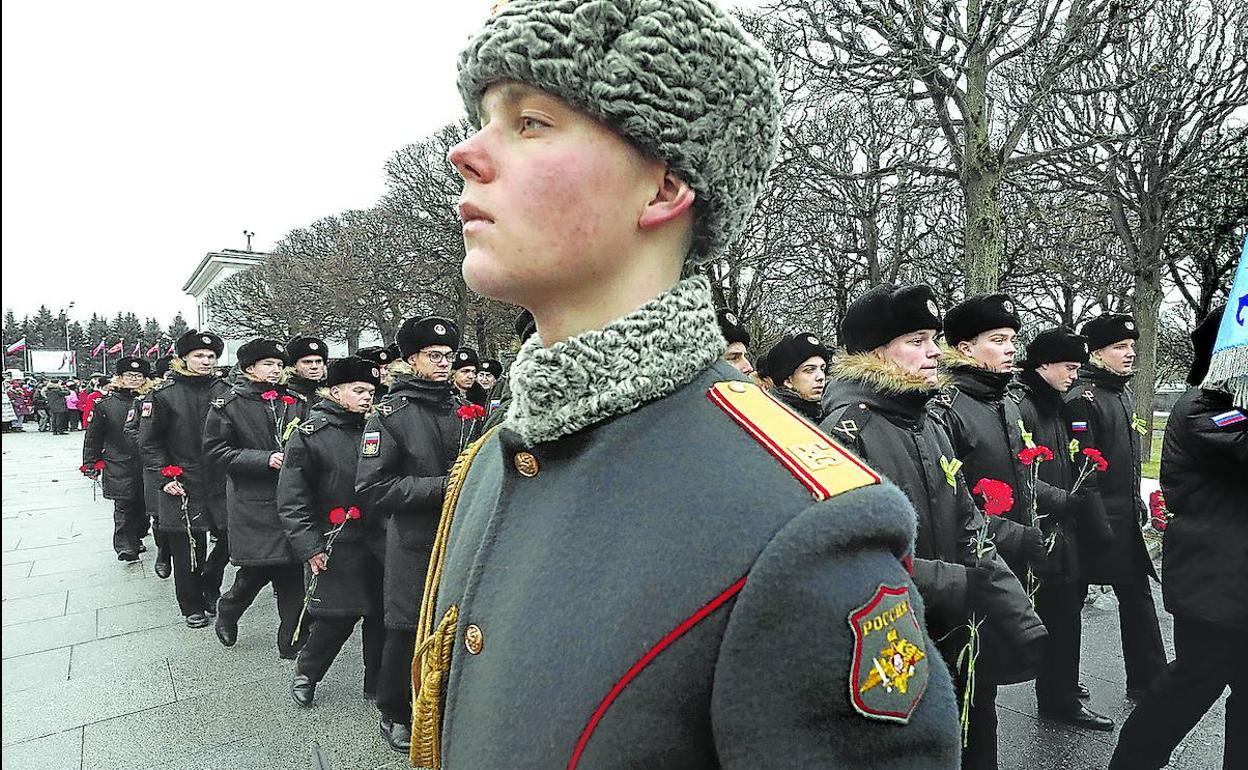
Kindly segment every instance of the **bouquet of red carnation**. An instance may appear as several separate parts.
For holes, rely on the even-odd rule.
[[[481,405],[466,403],[459,406],[456,410],[456,414],[461,420],[461,432],[458,451],[462,452],[473,436],[475,420],[486,416],[486,411]]]
[[[268,403],[273,421],[273,435],[279,452],[291,434],[298,426],[300,421],[297,416],[287,420],[290,407],[298,404],[298,399],[288,394],[279,394],[277,390],[273,389],[261,393],[261,399]],[[282,405],[282,414],[280,418],[277,413],[277,404],[279,400]]]
[[[1167,508],[1162,490],[1158,489],[1150,494],[1149,498],[1150,520],[1153,529],[1159,532],[1164,532],[1172,515]]]
[[[1108,468],[1108,462],[1100,451],[1094,448],[1086,448],[1081,450],[1084,460],[1078,476],[1071,491],[1072,495],[1078,491],[1083,483],[1095,472],[1105,472]]]
[[[83,464],[80,468],[80,472],[88,477],[92,480],[93,502],[97,500],[97,492],[100,488],[99,476],[105,468],[105,460],[99,459],[91,464]]]
[[[196,544],[191,523],[193,518],[198,518],[198,513],[192,516],[189,510],[189,499],[184,487],[181,493],[181,509],[189,546],[189,566],[192,573],[196,568]],[[181,486],[181,478],[184,472],[181,466],[171,464],[163,467],[161,471],[162,476],[176,482]]]
[[[355,506],[345,507],[337,507],[328,512],[328,519],[333,527],[326,535],[326,543],[324,551],[326,558],[324,569],[327,569],[335,541],[350,520],[359,519],[361,515],[359,508]],[[314,594],[318,580],[318,573],[313,572],[305,590],[305,595],[301,612],[292,639],[292,645],[298,641],[304,618]]]

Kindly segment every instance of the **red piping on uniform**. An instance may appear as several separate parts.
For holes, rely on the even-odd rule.
[[[612,688],[594,712],[578,741],[568,765],[568,770],[575,770],[592,734],[613,702],[640,672],[669,646],[742,590],[748,578],[744,576],[680,624],[665,636],[634,664]]]

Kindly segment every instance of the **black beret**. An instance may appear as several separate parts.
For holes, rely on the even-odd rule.
[[[503,368],[501,362],[495,359],[482,359],[480,366],[480,371],[492,374],[497,378],[501,378],[502,376]]]
[[[1094,351],[1128,339],[1139,340],[1139,333],[1133,317],[1127,314],[1105,313],[1085,323],[1079,332],[1086,338],[1092,351]]]
[[[358,349],[356,356],[382,367],[397,359],[397,350],[393,355],[389,347],[375,346]]]
[[[220,356],[224,349],[224,342],[221,337],[211,332],[190,329],[175,341],[175,351],[179,357],[184,357],[194,350],[205,349],[213,351],[216,355]]]
[[[119,375],[127,373],[137,373],[142,374],[145,378],[151,376],[151,365],[145,358],[131,357],[128,356],[119,358],[114,367],[114,374]],[[101,377],[104,375],[97,375]]]
[[[1090,351],[1088,341],[1067,327],[1056,327],[1041,331],[1027,346],[1025,360],[1019,363],[1022,369],[1034,369],[1044,364],[1066,362],[1087,363]]]
[[[240,346],[236,354],[236,362],[240,370],[244,370],[261,360],[272,358],[281,360],[284,365],[287,361],[286,347],[277,341],[263,338],[256,338]]]
[[[396,335],[396,341],[402,358],[406,359],[426,347],[437,345],[443,345],[453,348],[459,347],[459,329],[450,319],[436,316],[428,316],[421,318],[410,318],[404,321]]]
[[[174,356],[166,355],[156,359],[153,369],[153,377],[162,377],[168,372]]]
[[[751,337],[748,331],[737,316],[733,312],[722,308],[717,310],[717,318],[721,332],[729,344],[740,342],[748,347],[751,342]]]
[[[806,332],[784,336],[767,354],[768,374],[778,385],[788,378],[807,360],[812,357],[821,357],[826,363],[831,360],[831,354],[828,348],[822,344],[815,335]]]
[[[1219,305],[1195,327],[1190,336],[1193,346],[1194,355],[1187,379],[1189,385],[1198,386],[1203,382],[1208,372],[1217,336],[1226,305]]]
[[[324,340],[309,336],[296,336],[286,343],[286,352],[287,360],[292,364],[305,357],[312,356],[319,356],[323,359],[328,359],[328,347]]]
[[[471,348],[464,347],[456,351],[453,358],[451,368],[456,370],[461,368],[470,367],[477,367],[481,364],[479,357],[475,350]]]
[[[1007,294],[989,294],[971,297],[951,308],[945,315],[943,320],[946,341],[951,345],[974,339],[978,335],[986,331],[1002,328],[1010,328],[1017,332],[1022,327],[1012,299]]]
[[[926,285],[899,286],[891,284],[883,284],[866,292],[851,303],[840,326],[840,340],[849,353],[867,352],[885,344],[899,336],[919,330],[932,329],[938,332],[944,329],[933,291]]]
[[[381,367],[377,362],[356,356],[330,360],[327,368],[327,376],[323,386],[328,387],[353,382],[366,382],[376,387],[381,385]]]
[[[535,320],[531,312],[526,309],[522,309],[515,320],[514,325],[515,332],[521,343],[525,342],[531,336],[536,332]]]

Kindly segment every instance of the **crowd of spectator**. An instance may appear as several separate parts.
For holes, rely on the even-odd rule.
[[[24,431],[26,422],[34,418],[38,431],[59,434],[84,429],[95,401],[104,394],[101,389],[102,375],[93,375],[85,380],[72,377],[52,378],[36,375],[30,375],[23,379],[12,379],[7,384],[5,392],[13,408],[14,416],[12,431]]]

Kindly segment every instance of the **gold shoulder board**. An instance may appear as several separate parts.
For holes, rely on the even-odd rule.
[[[821,431],[752,383],[729,381],[715,384],[708,391],[708,398],[728,415],[808,488],[815,500],[824,500],[854,489],[879,483],[880,476]]]

